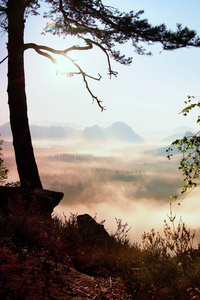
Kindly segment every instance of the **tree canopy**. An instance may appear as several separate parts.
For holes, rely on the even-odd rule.
[[[77,71],[67,73],[68,76],[81,75],[85,84],[86,88],[91,96],[97,103],[102,110],[104,110],[102,103],[89,87],[88,79],[101,80],[101,75],[94,77],[86,73],[77,62],[70,57],[71,51],[88,51],[97,46],[105,55],[107,61],[109,77],[116,76],[117,72],[112,69],[112,59],[121,64],[130,65],[133,59],[120,52],[120,45],[124,44],[130,40],[134,51],[140,55],[152,55],[145,47],[158,42],[162,44],[164,50],[172,50],[185,47],[200,47],[200,40],[195,31],[182,26],[178,23],[176,31],[169,30],[164,24],[153,26],[147,20],[142,18],[143,11],[120,12],[117,8],[107,5],[106,1],[94,0],[0,0],[0,26],[8,35],[8,41],[7,45],[8,53],[8,100],[10,112],[10,120],[16,159],[20,180],[22,185],[28,185],[32,187],[42,187],[37,168],[33,152],[27,114],[27,106],[25,89],[24,70],[24,51],[28,49],[33,49],[39,54],[49,59],[56,65],[56,61],[54,54],[61,55],[70,60],[75,67]],[[39,45],[35,43],[24,43],[24,38],[25,21],[31,14],[35,15],[39,14],[39,7],[44,4],[44,17],[53,24],[54,31],[47,26],[45,32],[51,32],[63,37],[76,36],[81,42],[77,45],[72,45],[64,49],[51,48],[46,45]]]
[[[118,11],[118,9],[102,3],[105,1],[69,0],[70,1],[62,0],[53,1],[51,0],[45,0],[41,1],[37,0],[20,0],[24,7],[24,17],[28,18],[29,14],[38,15],[40,6],[47,2],[48,8],[45,6],[46,10],[43,16],[52,22],[54,30],[47,25],[45,32],[51,32],[65,38],[70,35],[78,38],[85,44],[77,45],[73,45],[65,49],[58,49],[49,47],[46,45],[38,45],[34,43],[30,43],[24,44],[24,50],[30,49],[34,49],[37,53],[46,57],[56,64],[56,60],[52,54],[56,54],[64,56],[72,62],[77,69],[77,72],[69,72],[65,74],[69,76],[81,75],[87,89],[94,100],[96,100],[101,109],[104,109],[99,99],[93,93],[89,87],[87,78],[91,78],[100,81],[101,75],[94,77],[85,73],[82,69],[70,56],[70,52],[75,51],[92,50],[94,46],[100,48],[105,54],[108,64],[108,72],[109,76],[117,76],[117,72],[112,69],[111,62],[111,58],[120,63],[126,65],[130,65],[132,61],[132,57],[127,57],[118,50],[117,46],[125,43],[130,40],[132,42],[133,50],[140,55],[152,55],[151,51],[145,49],[145,45],[150,46],[157,42],[161,43],[164,50],[174,50],[180,48],[192,46],[195,47],[200,47],[200,40],[195,31],[191,30],[186,27],[182,28],[182,24],[177,24],[177,31],[168,30],[165,24],[161,24],[157,26],[152,26],[147,19],[142,19],[143,9],[137,12],[131,11],[127,13]],[[8,31],[8,17],[7,13],[8,9],[8,5],[13,0],[2,0],[0,3],[0,25],[6,31]]]

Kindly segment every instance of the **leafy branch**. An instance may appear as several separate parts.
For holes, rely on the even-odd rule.
[[[179,169],[181,170],[184,177],[184,184],[181,193],[182,196],[188,194],[189,190],[191,190],[198,185],[198,179],[200,176],[200,131],[191,136],[185,136],[181,139],[176,139],[166,151],[168,153],[167,158],[170,160],[173,155],[173,152],[175,148],[182,154],[179,164]],[[186,117],[190,111],[195,108],[200,108],[200,104],[199,100],[196,102],[191,102],[198,97],[191,96],[187,96],[187,100],[184,102],[186,106],[181,112]],[[170,198],[176,199],[181,195],[175,195]],[[197,123],[200,124],[200,116],[198,116]]]

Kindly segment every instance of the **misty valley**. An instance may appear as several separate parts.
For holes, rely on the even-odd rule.
[[[85,128],[73,125],[58,125],[48,124],[31,126],[35,153],[42,181],[45,189],[64,192],[64,198],[56,208],[54,213],[62,217],[64,215],[88,213],[92,216],[96,216],[98,221],[105,220],[105,227],[110,232],[114,232],[116,228],[116,218],[128,223],[131,228],[129,235],[131,242],[140,242],[144,231],[149,232],[152,228],[162,233],[164,220],[168,217],[171,202],[173,213],[177,214],[177,223],[181,215],[186,224],[192,228],[196,228],[197,237],[198,239],[198,217],[200,206],[196,200],[197,188],[178,205],[178,201],[170,199],[171,195],[178,194],[183,184],[178,165],[179,157],[175,156],[172,161],[168,161],[165,150],[176,137],[183,136],[190,128],[178,128],[172,132],[164,133],[144,134],[140,135],[135,133],[130,126],[121,122],[117,122],[106,128],[102,128],[97,125]],[[14,182],[18,180],[11,140],[9,125],[6,124],[0,127],[1,136],[4,140],[3,149],[5,164],[9,170],[8,182]]]

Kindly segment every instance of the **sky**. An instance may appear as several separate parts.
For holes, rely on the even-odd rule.
[[[71,123],[83,126],[92,126],[96,124],[105,127],[117,121],[123,121],[132,127],[135,132],[170,130],[183,124],[198,129],[196,122],[197,113],[193,113],[186,118],[178,113],[183,109],[187,95],[200,95],[199,85],[200,77],[198,65],[200,61],[200,49],[183,49],[167,52],[163,52],[159,44],[152,47],[153,56],[149,57],[137,55],[129,43],[123,46],[124,53],[133,57],[133,64],[128,67],[113,63],[113,69],[118,71],[118,76],[110,80],[107,74],[107,68],[105,56],[97,49],[89,53],[74,53],[73,57],[92,76],[102,75],[102,79],[99,83],[90,81],[91,90],[102,100],[106,109],[103,113],[96,104],[92,102],[91,97],[86,90],[81,77],[66,78],[65,76],[57,75],[55,68],[49,60],[40,56],[32,50],[28,50],[25,55],[26,89],[27,95],[29,120],[32,125],[47,120],[53,122]],[[181,23],[185,26],[195,30],[200,34],[200,22],[199,18],[200,4],[199,0],[142,0],[138,1],[128,0],[121,1],[117,0],[104,1],[123,11],[138,11],[144,8],[144,15],[153,25],[164,23],[171,29],[175,29],[177,23]],[[41,17],[31,17],[26,21],[25,42],[33,42],[61,49],[69,47],[78,42],[70,38],[65,39],[49,34],[45,36],[40,34],[47,21]],[[0,64],[0,96],[1,100],[0,119],[0,125],[8,121],[9,117],[6,88],[7,88],[7,62]],[[6,56],[6,35],[0,35],[0,60]],[[71,68],[68,64],[65,69]]]

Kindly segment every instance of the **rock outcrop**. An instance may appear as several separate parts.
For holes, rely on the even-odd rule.
[[[2,212],[6,215],[10,214],[12,211],[12,209],[19,205],[21,205],[28,211],[39,213],[45,216],[50,217],[52,213],[54,208],[59,204],[62,199],[64,195],[63,193],[41,189],[38,188],[33,190],[29,189],[25,189],[20,187],[12,187],[0,186],[0,208]]]
[[[79,215],[77,216],[77,220],[78,228],[82,236],[86,243],[89,243],[95,245],[99,245],[97,246],[108,244],[112,239],[108,233],[105,229],[103,225],[96,222],[94,218],[93,218],[88,214],[82,214],[84,215]]]

